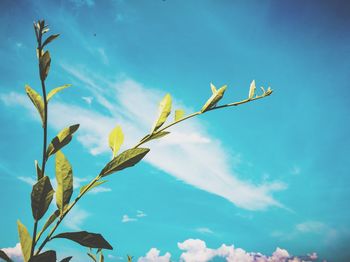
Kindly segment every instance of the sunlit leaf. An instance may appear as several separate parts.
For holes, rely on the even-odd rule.
[[[133,256],[127,255],[128,262],[132,262]]]
[[[44,107],[44,103],[42,97],[33,89],[28,85],[26,85],[25,88],[25,90],[28,96],[36,108],[40,115],[42,122],[43,127],[44,125],[44,118],[45,120],[44,113],[45,115]]]
[[[72,139],[72,135],[78,130],[79,126],[79,124],[76,124],[65,128],[60,131],[54,139],[53,138],[51,142],[49,145],[46,154],[48,159],[49,156],[54,154],[59,150],[69,143]]]
[[[172,101],[170,94],[166,94],[165,96],[160,103],[159,108],[159,115],[152,129],[151,133],[158,130],[164,123],[169,115],[171,111]]]
[[[68,257],[64,258],[59,262],[68,262],[74,257],[70,256]]]
[[[69,84],[66,84],[62,86],[60,86],[58,87],[53,89],[48,93],[47,97],[47,101],[48,103],[50,99],[57,93],[63,90],[64,89],[69,87],[73,85]]]
[[[17,222],[19,238],[20,240],[21,248],[23,256],[25,262],[29,262],[28,261],[30,257],[32,243],[32,239],[26,227],[18,220]]]
[[[39,64],[40,72],[40,76],[42,81],[46,79],[50,69],[51,60],[49,51],[45,51],[43,55],[40,58]]]
[[[3,250],[0,250],[0,258],[1,258],[7,262],[13,262],[7,255]]]
[[[185,113],[184,110],[180,109],[176,110],[175,111],[175,121],[177,121],[183,118]]]
[[[63,238],[71,240],[76,242],[83,246],[84,246],[92,248],[100,248],[112,250],[113,249],[111,245],[105,240],[101,234],[92,233],[85,231],[82,231],[78,232],[72,232],[62,233],[52,237],[52,239],[57,238]]]
[[[86,192],[88,192],[94,188],[98,186],[107,182],[106,180],[102,181],[98,181],[93,184]],[[82,186],[80,190],[80,194],[81,193],[91,184],[87,184],[87,185]]]
[[[54,34],[52,35],[51,35],[46,39],[42,45],[43,48],[45,46],[54,40],[58,37],[59,37],[59,34]]]
[[[54,191],[50,182],[50,179],[46,176],[45,176],[39,180],[33,187],[31,194],[31,201],[32,213],[35,220],[40,220],[46,212],[53,198]]]
[[[40,168],[37,160],[35,160],[35,165],[37,176],[37,180],[40,180],[43,176],[41,168]]]
[[[48,227],[59,217],[60,211],[58,210],[56,210],[47,220],[44,225],[40,232],[38,233],[36,237],[36,241],[38,241],[39,240],[41,236]]]
[[[113,153],[113,158],[116,156],[120,148],[124,141],[124,135],[122,130],[120,126],[116,126],[111,132],[109,135],[109,145]]]
[[[31,262],[56,262],[57,257],[56,256],[56,252],[52,250],[50,250],[34,256],[28,261]]]
[[[202,108],[201,111],[202,113],[216,106],[216,104],[220,101],[224,94],[227,88],[227,85],[222,86],[222,87],[217,90],[213,84],[211,84],[212,96],[210,97]]]
[[[72,170],[71,166],[69,162],[61,151],[57,151],[56,156],[56,178],[57,182],[56,199],[57,206],[60,211],[61,216],[62,215],[64,211],[66,205],[69,204],[70,199],[73,191],[73,177]]]
[[[248,95],[249,99],[252,99],[254,96],[256,88],[255,81],[254,79],[251,83],[249,91],[249,97]]]
[[[132,148],[134,149],[129,149],[123,152],[116,157],[107,164],[103,169],[100,174],[101,177],[103,177],[111,174],[117,171],[133,166],[139,162],[150,150],[151,149],[145,148]]]

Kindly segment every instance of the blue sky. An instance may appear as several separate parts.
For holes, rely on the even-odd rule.
[[[35,177],[33,161],[41,156],[41,129],[39,119],[24,91],[25,83],[40,91],[35,52],[35,39],[31,22],[44,17],[52,32],[62,34],[50,47],[52,61],[51,72],[47,82],[49,88],[69,83],[74,86],[56,96],[49,113],[49,137],[53,137],[60,129],[70,124],[80,123],[81,127],[71,144],[64,151],[73,165],[76,188],[93,178],[111,157],[107,141],[109,131],[118,123],[122,126],[126,137],[123,149],[133,145],[148,132],[155,118],[159,101],[168,92],[173,96],[174,107],[183,107],[188,114],[200,109],[210,94],[210,81],[218,86],[229,84],[222,103],[233,102],[247,97],[250,82],[255,79],[258,86],[271,87],[275,91],[270,97],[235,108],[227,108],[206,114],[172,128],[169,137],[149,144],[151,151],[142,163],[135,167],[109,177],[108,183],[81,201],[61,230],[68,231],[85,230],[102,233],[115,249],[107,253],[109,261],[117,261],[129,254],[139,257],[160,253],[165,262],[169,260],[166,251],[175,260],[193,261],[193,251],[197,246],[211,259],[217,260],[221,244],[270,255],[279,247],[287,250],[291,256],[316,252],[319,258],[331,261],[343,261],[350,256],[347,244],[350,240],[350,212],[348,206],[350,183],[348,161],[350,146],[349,134],[350,62],[349,3],[345,1],[139,1],[99,1],[95,0],[47,1],[5,1],[0,4],[1,59],[0,68],[1,151],[0,156],[1,205],[2,209],[0,247],[15,249],[17,238],[16,221],[18,217],[31,229],[30,184]],[[68,241],[54,240],[51,244],[61,255],[74,254],[76,261],[85,261],[84,249]],[[54,167],[50,162],[47,172],[54,179]]]

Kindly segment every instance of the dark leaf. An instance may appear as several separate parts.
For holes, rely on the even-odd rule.
[[[29,261],[30,262],[56,262],[56,252],[52,250],[50,250],[45,252],[44,252],[38,255],[33,256]]]
[[[4,251],[0,250],[0,258],[1,258],[7,262],[13,262],[7,255]]]
[[[150,150],[151,149],[146,148],[132,148],[134,149],[129,149],[123,152],[116,157],[107,164],[103,169],[99,175],[103,177],[111,174],[117,171],[133,166],[139,162]]]
[[[53,198],[54,191],[50,182],[50,179],[46,176],[45,176],[39,180],[33,187],[31,195],[31,199],[32,213],[35,220],[40,220],[46,212]]]
[[[111,245],[105,240],[101,234],[92,233],[85,231],[82,231],[78,232],[72,232],[62,233],[52,237],[52,239],[57,238],[63,238],[71,240],[76,242],[83,246],[84,246],[92,248],[100,248],[112,250],[113,249]]]
[[[59,35],[60,34],[53,34],[55,35],[50,35],[44,42],[42,46],[43,47],[51,42],[56,39]]]
[[[65,128],[60,131],[54,139],[53,138],[51,142],[49,145],[46,153],[47,157],[47,158],[55,153],[69,143],[72,139],[72,135],[78,130],[79,126],[79,124],[76,124]]]
[[[40,58],[39,64],[40,70],[40,76],[43,81],[46,79],[50,69],[51,60],[49,51],[45,51],[43,55]]]
[[[69,262],[72,258],[72,256],[68,256],[70,257],[67,257],[61,260],[60,262]]]

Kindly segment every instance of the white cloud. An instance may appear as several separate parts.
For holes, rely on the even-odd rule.
[[[232,170],[231,162],[235,161],[235,156],[229,155],[222,145],[221,141],[209,135],[199,119],[193,119],[176,127],[171,129],[171,134],[158,141],[149,143],[152,150],[145,159],[148,163],[189,184],[206,191],[220,196],[230,201],[239,207],[251,210],[263,210],[270,206],[284,207],[271,195],[277,191],[284,190],[287,186],[281,182],[269,182],[263,181],[260,185],[238,179],[238,175]],[[56,121],[50,122],[52,127],[58,130],[70,124],[81,123],[80,129],[77,133],[77,140],[94,155],[109,152],[107,140],[109,132],[117,123],[121,125],[126,135],[124,149],[135,144],[151,127],[157,112],[157,106],[164,93],[154,89],[146,88],[133,80],[128,79],[114,83],[105,81],[100,84],[108,88],[101,89],[97,83],[101,81],[101,77],[77,69],[72,66],[62,65],[65,70],[87,86],[101,106],[110,112],[109,116],[96,111],[61,102],[52,102],[49,113],[50,117]],[[30,109],[33,114],[37,114],[31,104],[28,108],[28,99],[23,95],[14,93],[0,95],[1,100],[6,104],[19,104]],[[184,108],[186,112],[193,112],[173,99],[173,108]]]
[[[198,227],[200,228],[196,228],[196,231],[203,234],[213,234],[214,232],[210,229],[206,227]]]
[[[87,104],[91,105],[93,100],[93,97],[89,96],[83,96],[82,98]]]
[[[320,233],[326,229],[327,227],[324,223],[317,221],[307,221],[296,225],[297,232],[298,231],[302,233]]]
[[[15,245],[15,247],[4,248],[0,249],[5,252],[9,258],[10,257],[14,262],[23,262],[24,260],[22,254],[20,242]]]
[[[93,7],[95,5],[95,1],[93,0],[70,0],[70,2],[72,2],[76,7],[80,7],[85,6],[85,5],[89,7]]]
[[[140,257],[138,260],[138,262],[169,262],[171,257],[170,253],[165,253],[165,255],[161,256],[160,255],[160,250],[159,250],[155,248],[151,248],[148,253],[147,253],[145,257]]]
[[[78,206],[79,205],[75,205],[67,215],[65,219],[63,221],[64,226],[65,226],[70,229],[75,230],[81,230],[81,226],[82,226],[86,218],[90,216],[90,214],[86,211]]]
[[[126,214],[125,213],[122,217],[122,218],[121,222],[124,223],[133,222],[138,220],[136,218],[132,218],[130,217]]]
[[[143,211],[139,210],[137,210],[137,212],[136,216],[139,218],[141,218],[147,216]]]
[[[180,256],[180,262],[208,262],[215,258],[220,258],[224,259],[228,262],[294,262],[311,261],[317,259],[317,254],[313,253],[310,255],[299,257],[291,256],[288,251],[277,247],[271,256],[267,256],[260,253],[251,252],[247,252],[243,249],[234,247],[233,245],[229,246],[223,244],[217,249],[208,248],[205,242],[199,239],[188,239],[181,243],[178,243],[178,248],[183,251]],[[151,248],[145,257],[139,258],[138,262],[154,262],[159,261],[170,262],[171,253],[167,253],[163,256],[159,256],[160,252],[157,248]]]

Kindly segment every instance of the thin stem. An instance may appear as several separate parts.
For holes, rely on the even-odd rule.
[[[37,230],[38,222],[39,221],[35,220],[33,232],[33,237],[31,249],[30,257],[32,257],[34,252],[35,245],[35,241]]]

